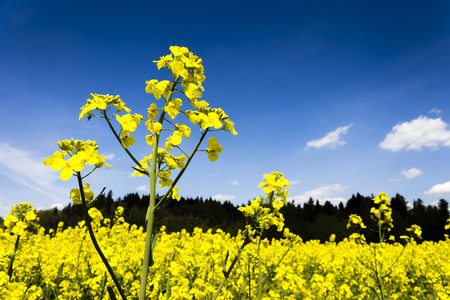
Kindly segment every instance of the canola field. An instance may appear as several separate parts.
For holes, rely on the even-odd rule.
[[[416,299],[450,299],[450,264],[448,260],[450,241],[416,243],[421,238],[421,228],[414,224],[398,240],[388,234],[393,227],[390,199],[383,192],[376,197],[369,214],[378,229],[368,228],[359,215],[350,215],[347,227],[356,227],[357,232],[337,244],[332,235],[326,244],[315,241],[304,242],[284,226],[284,218],[280,210],[287,203],[289,183],[279,171],[264,175],[264,181],[259,184],[266,197],[258,197],[246,206],[237,208],[246,217],[247,225],[235,238],[219,230],[167,233],[163,227],[154,234],[153,222],[155,214],[172,200],[180,200],[176,184],[197,152],[207,153],[209,161],[216,161],[223,149],[216,137],[210,137],[205,150],[198,147],[209,132],[225,131],[235,135],[234,123],[221,108],[213,108],[202,98],[204,75],[202,60],[185,47],[171,46],[171,53],[155,61],[158,69],[166,68],[172,76],[173,81],[152,79],[146,82],[146,92],[153,95],[160,104],[152,103],[147,109],[147,118],[130,110],[118,96],[92,94],[80,111],[79,119],[95,117],[105,119],[113,134],[135,165],[133,175],[150,177],[150,192],[146,230],[126,223],[122,216],[123,207],[117,209],[113,220],[105,218],[93,205],[95,195],[82,180],[101,167],[112,168],[98,151],[99,147],[95,141],[63,140],[58,142],[59,150],[42,162],[60,173],[61,180],[77,179],[79,187],[70,190],[70,199],[83,208],[84,220],[73,229],[60,224],[56,232],[39,227],[35,208],[26,202],[16,205],[5,219],[5,229],[0,229],[0,300],[51,299],[209,299]],[[138,161],[128,149],[137,141],[131,135],[142,121],[149,132],[144,141],[152,148],[152,154]],[[191,129],[187,124],[173,122],[177,115],[184,116],[194,126],[198,125],[201,136],[191,152],[181,149],[180,144],[191,137]],[[379,243],[368,243],[361,233],[363,229],[379,232]],[[263,235],[271,227],[283,232],[284,238],[270,241]],[[156,204],[156,183],[168,189]],[[183,101],[174,94],[184,95],[192,107],[182,108]],[[162,147],[161,132],[170,133]],[[121,125],[119,130],[110,121],[115,120]],[[172,154],[172,150],[181,150],[181,155]],[[450,219],[445,227],[450,230]]]
[[[372,245],[361,243],[354,237],[335,244],[332,237],[326,244],[315,241],[293,243],[291,239],[262,241],[260,253],[263,279],[262,284],[262,299],[375,299],[381,294],[377,277],[383,280],[382,288],[386,299],[450,299],[450,264],[447,257],[450,252],[450,241],[416,243],[413,239],[405,247],[398,243],[387,243]],[[90,239],[83,221],[75,228],[59,229],[46,235],[42,227],[35,233],[23,234],[15,252],[15,235],[5,231],[1,233],[0,248],[0,299],[110,299],[105,288],[113,284]],[[147,294],[149,299],[211,299],[224,275],[224,262],[228,266],[246,238],[241,234],[235,237],[220,231],[214,232],[197,229],[191,234],[184,231],[168,234],[162,227],[159,231],[154,256],[154,263],[150,268]],[[142,229],[122,221],[115,222],[98,217],[93,224],[99,244],[109,261],[128,299],[137,299],[139,291],[141,260],[143,254],[145,234]],[[256,299],[258,270],[256,252],[256,237],[244,249],[217,299]],[[8,275],[9,263],[14,252],[15,256],[11,279]]]

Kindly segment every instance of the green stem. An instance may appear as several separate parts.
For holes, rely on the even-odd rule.
[[[166,300],[169,300],[170,298],[169,299],[170,295],[170,285],[171,273],[169,270],[168,278],[166,284]]]
[[[378,267],[377,267],[379,271],[377,273],[377,278],[380,290],[381,298],[382,299],[384,300],[385,299],[384,290],[384,286],[383,269],[383,265],[381,261],[381,256],[380,259],[378,262]],[[380,242],[379,244],[381,249],[383,246],[384,236],[384,232],[383,230],[381,217],[381,215],[378,223],[379,225],[379,233]],[[375,254],[375,258],[376,260],[376,256]],[[382,251],[379,252],[382,253]]]
[[[155,209],[159,208],[159,205],[165,202],[162,200],[165,200],[172,190],[176,185],[178,181],[181,177],[190,163],[193,157],[197,151],[202,142],[208,131],[208,129],[206,129],[203,133],[199,141],[189,157],[185,165],[178,174],[176,178],[174,179],[172,184],[165,194],[158,203],[155,208]]]
[[[9,280],[11,281],[13,270],[13,264],[15,259],[16,251],[17,253],[20,237],[20,235],[17,235],[17,238],[15,243],[13,256],[12,256],[8,271]]]
[[[275,266],[275,267],[272,268],[264,279],[263,281],[264,283],[275,270],[280,264],[284,258],[285,257],[292,247],[292,245],[290,245],[286,252],[283,255]]]
[[[155,201],[156,195],[156,167],[157,151],[159,139],[159,135],[156,135],[155,143],[153,149],[152,154],[152,158],[150,176],[150,198],[149,205],[146,216],[147,223],[146,230],[145,248],[144,253],[142,269],[141,276],[141,282],[140,287],[139,300],[144,300],[145,296],[148,274],[150,262],[150,258],[153,254],[151,245],[153,232],[154,214]]]
[[[145,173],[147,173],[146,169],[142,167],[140,163],[133,155],[122,143],[120,137],[115,130],[106,114],[106,112],[104,112],[103,115],[114,135],[118,141],[119,143],[128,155],[139,168]]]
[[[242,245],[239,249],[230,266],[226,272],[224,272],[224,276],[217,289],[215,294],[212,299],[213,300],[217,299],[226,281],[229,277],[242,252],[245,246],[249,243],[250,239],[247,232],[247,235]]]
[[[156,181],[157,177],[156,170],[158,146],[159,142],[160,135],[155,134],[155,141],[153,146],[152,155],[151,167],[150,174],[150,195],[149,206],[147,212],[146,218],[147,222],[144,254],[141,275],[140,289],[139,296],[139,300],[144,300],[145,298],[146,287],[148,278],[148,274],[150,262],[150,258],[153,254],[152,247],[153,234],[154,212],[155,208],[156,188]],[[170,91],[165,104],[169,103],[179,79],[178,77],[174,82],[171,91]],[[160,117],[159,121],[162,125],[164,118],[165,112],[163,108]]]
[[[80,244],[77,256],[77,261],[76,266],[75,277],[73,281],[71,283],[70,289],[69,291],[73,290],[73,288],[75,284],[78,279],[78,274],[80,262],[80,258],[82,247],[83,242],[86,236],[86,231],[80,243]]]
[[[257,295],[257,299],[260,300],[262,297],[262,274],[261,258],[260,253],[260,248],[262,237],[264,225],[264,223],[261,229],[261,233],[259,237],[257,248],[258,266],[258,273],[259,271],[258,280]]]
[[[92,228],[91,223],[90,217],[88,213],[86,203],[83,186],[82,179],[80,172],[77,172],[77,176],[82,203],[82,207],[84,216],[86,222],[86,226],[90,235],[91,239],[96,250],[101,258],[113,280],[114,283],[118,290],[120,295],[121,295],[122,299],[126,300],[127,299],[114,273],[108,261],[101,250],[96,239]]]

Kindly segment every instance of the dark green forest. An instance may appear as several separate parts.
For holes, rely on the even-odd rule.
[[[359,214],[368,227],[364,232],[368,241],[377,241],[377,233],[369,229],[376,229],[375,224],[370,218],[370,210],[373,205],[372,196],[368,197],[356,193],[345,204],[341,203],[336,207],[327,201],[323,205],[312,199],[302,205],[291,203],[281,209],[285,219],[285,224],[292,232],[297,234],[305,241],[315,239],[323,242],[328,240],[331,234],[335,234],[336,241],[340,241],[352,233],[351,229],[346,228],[349,214]],[[214,230],[220,229],[234,235],[246,225],[246,220],[236,206],[229,201],[219,202],[212,199],[192,198],[183,198],[179,201],[173,200],[165,209],[157,213],[155,223],[157,229],[165,224],[167,232],[175,232],[184,229],[191,233],[196,226],[206,230],[210,228]],[[408,207],[404,197],[398,194],[391,198],[392,215],[394,222],[394,227],[391,233],[397,238],[406,233],[406,229],[413,224],[421,225],[423,232],[423,240],[439,241],[444,239],[445,232],[444,227],[449,216],[448,202],[442,199],[438,202],[438,206],[429,205],[425,206],[420,199],[414,201],[412,208]],[[104,217],[113,218],[115,209],[119,206],[125,207],[123,216],[128,223],[144,227],[145,215],[149,200],[149,195],[140,196],[136,193],[131,193],[122,198],[114,200],[112,190],[106,195],[101,195],[91,205],[101,211]],[[39,211],[40,223],[47,230],[51,228],[55,229],[60,221],[64,221],[64,227],[70,226],[74,227],[82,218],[81,206],[70,204],[61,210],[55,208],[48,210]],[[276,229],[272,229],[266,233],[268,238],[283,236]]]

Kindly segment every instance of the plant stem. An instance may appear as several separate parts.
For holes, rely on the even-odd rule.
[[[117,288],[123,300],[127,299],[114,273],[108,261],[101,250],[96,239],[92,228],[91,223],[90,217],[88,213],[86,203],[83,186],[82,182],[82,178],[80,172],[77,172],[77,176],[82,203],[82,207],[84,216],[86,222],[86,226],[90,235],[91,239],[96,250],[101,258],[113,280],[113,281]]]
[[[151,167],[150,174],[150,193],[149,206],[147,210],[146,218],[147,222],[144,254],[141,275],[140,289],[139,296],[139,300],[144,300],[145,298],[146,287],[148,278],[148,273],[150,262],[150,257],[153,256],[152,244],[153,236],[154,211],[155,209],[156,187],[156,180],[157,178],[156,169],[158,150],[159,141],[160,135],[155,133],[155,141],[153,146],[152,155]],[[169,103],[178,82],[179,78],[176,78],[166,100],[165,105]],[[165,111],[162,109],[159,121],[162,124],[164,120]]]
[[[16,251],[17,253],[20,237],[20,235],[17,235],[17,237],[14,248],[14,252],[10,262],[10,265],[8,271],[9,280],[10,282],[12,278],[13,268],[13,264],[15,259]]]
[[[139,168],[145,172],[145,168],[142,168],[141,164],[140,163],[133,155],[122,143],[119,136],[115,130],[106,114],[106,110],[103,115],[114,135],[118,141],[119,143],[128,155]]]
[[[146,230],[145,247],[143,261],[141,276],[141,282],[140,287],[139,300],[144,300],[145,296],[148,274],[149,267],[150,263],[150,256],[153,256],[151,244],[153,234],[154,212],[156,193],[156,166],[157,152],[159,137],[160,136],[156,135],[155,142],[152,153],[152,158],[150,176],[150,198],[149,205],[146,216],[147,222]]]
[[[226,281],[229,277],[231,273],[231,272],[240,256],[245,246],[249,243],[250,239],[247,232],[247,236],[245,238],[244,242],[240,248],[239,248],[238,252],[232,262],[229,268],[225,273],[224,271],[224,276],[217,289],[215,294],[212,299],[213,300],[217,299]]]
[[[258,266],[258,273],[259,271],[258,280],[257,295],[257,299],[260,300],[262,297],[262,270],[261,263],[260,248],[264,224],[263,225],[261,229],[261,233],[259,237],[257,248]]]
[[[177,183],[178,181],[181,177],[191,161],[193,157],[197,151],[199,147],[202,142],[208,131],[208,129],[206,129],[203,133],[199,141],[189,157],[185,165],[178,174],[176,178],[174,180],[172,184],[165,194],[158,203],[155,207],[155,209],[159,208],[160,203],[161,203],[165,202],[162,200],[165,200]]]
[[[275,266],[276,267],[274,267],[270,270],[266,276],[263,281],[264,283],[267,279],[268,280],[269,277],[275,270],[280,264],[284,258],[290,250],[292,247],[292,243],[283,255]]]

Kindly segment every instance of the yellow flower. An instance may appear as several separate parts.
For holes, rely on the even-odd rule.
[[[190,83],[189,83],[187,87],[184,90],[184,92],[187,98],[191,100],[194,99],[196,99],[202,97],[202,92],[197,90],[200,88],[203,92],[204,90],[205,89],[201,86],[197,86],[196,84]]]
[[[12,228],[12,232],[18,235],[23,235],[24,232],[27,227],[28,226],[26,222],[20,221],[18,221],[15,225],[13,229]]]
[[[174,131],[174,133],[170,136],[167,139],[166,145],[165,148],[168,152],[170,150],[175,146],[179,145],[182,141],[182,139],[183,133],[179,131]]]
[[[153,146],[155,142],[155,137],[152,135],[147,135],[146,137],[146,141],[149,146]]]
[[[124,111],[128,112],[132,111],[126,107],[124,102],[120,98],[120,96],[101,95],[95,94],[91,94],[92,99],[88,99],[86,104],[81,108],[81,112],[79,116],[80,121],[85,115],[91,116],[93,110],[103,111],[107,110],[107,105],[112,105],[116,106],[118,112]]]
[[[165,171],[159,171],[158,174],[159,179],[160,177],[159,184],[162,187],[169,186],[172,184],[172,180],[170,179],[171,173],[170,169]]]
[[[103,218],[102,214],[97,208],[93,207],[88,210],[88,213],[91,218],[92,218],[93,222],[100,222]]]
[[[284,203],[281,201],[276,201],[273,203],[273,207],[275,210],[279,210],[283,207]]]
[[[133,137],[131,137],[127,135],[123,136],[121,136],[120,140],[122,144],[124,147],[125,148],[129,148],[127,147],[131,146],[135,144],[135,138]]]
[[[268,199],[271,203],[279,200],[286,204],[287,198],[289,194],[288,190],[287,190],[290,186],[288,181],[284,177],[284,175],[280,172],[273,172],[270,174],[264,174],[265,180],[257,186],[263,187],[263,192],[267,195],[272,197]]]
[[[237,135],[237,131],[236,133],[234,126],[234,122],[228,120],[223,127],[224,130],[227,131],[231,132],[233,135]]]
[[[379,193],[378,197],[374,198],[373,200],[377,207],[372,207],[370,211],[371,213],[371,218],[375,221],[381,226],[388,231],[390,231],[393,227],[392,210],[390,206],[391,204],[390,200],[386,194],[384,193]]]
[[[177,199],[175,200],[180,201],[181,198],[182,197],[178,196],[178,187],[173,187],[171,196],[172,198],[173,199]]]
[[[165,80],[158,82],[158,80],[149,80],[151,81],[146,81],[147,86],[146,88],[146,92],[150,94],[152,94],[153,93],[156,99],[160,99],[161,97],[162,96],[167,97],[169,92],[169,88],[170,82],[167,80]]]
[[[355,214],[351,214],[350,216],[349,214],[349,219],[348,221],[347,228],[350,228],[352,226],[359,226],[361,228],[366,228],[366,227],[363,222],[361,217]]]
[[[115,212],[116,217],[117,216],[121,216],[123,214],[124,210],[125,209],[121,206],[118,206]]]
[[[72,176],[74,171],[78,172],[82,171],[85,165],[83,160],[78,156],[75,154],[70,158],[66,161],[64,161],[64,165],[61,167],[60,174],[60,178],[65,181],[67,181]],[[45,165],[45,160],[44,163]]]
[[[174,119],[178,114],[180,111],[180,107],[182,104],[182,100],[178,98],[176,98],[171,101],[165,106],[164,107],[164,111],[168,114],[171,119]]]
[[[412,224],[410,228],[406,229],[408,232],[412,232],[419,238],[423,238],[421,237],[422,233],[422,230],[420,226],[415,224]]]
[[[220,145],[215,137],[211,137],[210,139],[209,137],[208,144],[209,144],[207,148],[208,156],[209,160],[213,162],[217,160],[218,158],[218,153],[221,153],[223,150],[222,146]]]
[[[141,177],[148,171],[146,170],[150,165],[150,163],[152,159],[152,155],[151,154],[148,156],[144,156],[144,158],[139,162],[141,167],[137,166],[136,165],[135,170],[132,174],[133,178],[136,174],[140,177]]]
[[[199,101],[195,99],[192,99],[191,102],[192,106],[196,108],[200,111],[205,110],[209,105],[209,103],[204,100]]]
[[[53,156],[46,158],[43,162],[45,166],[50,166],[54,170],[60,170],[60,178],[65,181],[69,179],[73,174],[73,172],[81,172],[84,168],[86,163],[100,167],[102,166],[109,167],[111,166],[104,161],[104,157],[98,154],[98,147],[95,141],[89,141],[73,140],[66,140],[58,142],[59,147],[65,151],[58,151],[54,152]],[[69,159],[65,160],[65,155],[70,155]]]
[[[203,130],[204,129],[209,128],[209,127],[220,128],[222,127],[222,124],[217,113],[213,112],[210,112],[206,114],[208,115],[202,114],[200,114],[200,118],[201,117],[203,121],[201,126]]]
[[[121,117],[118,115],[116,115],[116,120],[120,123],[122,130],[126,131],[131,133],[131,132],[135,131],[142,118],[142,115],[137,114],[131,115],[133,114],[126,114]]]
[[[191,128],[184,124],[177,123],[175,126],[177,131],[181,132],[188,140],[191,134]]]
[[[168,68],[173,71],[172,72],[175,77],[180,77],[186,78],[189,76],[189,72],[185,69],[185,66],[183,62],[181,61],[176,61],[178,60],[174,61],[173,61],[168,64]]]
[[[75,188],[70,191],[70,195],[69,199],[73,199],[71,200],[75,203],[74,204],[78,205],[82,204],[82,202],[80,190],[79,188]],[[89,190],[90,184],[88,183],[87,182],[83,188],[85,199],[87,203],[87,204],[91,203],[94,198],[94,194],[93,192]]]
[[[173,57],[178,57],[187,54],[189,54],[189,51],[187,47],[171,46],[169,48],[172,53],[175,56]]]
[[[37,228],[40,226],[36,223],[40,220],[39,219],[36,214],[36,209],[30,204],[26,202],[21,203],[17,204],[13,207],[10,212],[5,219],[4,224],[7,233],[13,233],[19,235],[23,235],[26,229],[30,228]]]
[[[157,105],[154,103],[153,102],[147,110],[148,112],[148,116],[149,120],[150,120],[154,121],[159,114],[159,112],[157,110]]]
[[[148,130],[154,134],[158,134],[159,135],[162,128],[162,124],[160,122],[156,122],[149,120],[145,122],[145,124]]]
[[[207,118],[204,114],[196,111],[186,111],[185,114],[185,116],[189,118],[190,122],[195,125],[201,123],[203,119]]]
[[[170,54],[168,55],[162,57],[161,56],[159,61],[154,61],[152,62],[157,63],[157,66],[158,70],[162,68],[163,67],[168,67],[168,63],[173,60],[172,54]]]
[[[178,165],[178,169],[180,169],[184,167],[184,161],[186,157],[184,154],[179,156],[174,157],[174,158]]]
[[[31,210],[27,211],[25,215],[25,219],[28,221],[31,221],[36,220],[37,217],[34,211],[35,210]]]
[[[85,115],[91,115],[91,111],[95,109],[105,109],[107,105],[107,99],[98,95],[91,94],[92,98],[87,100],[87,104],[82,107],[81,110],[82,110],[79,116],[79,120],[81,120],[84,116]]]

